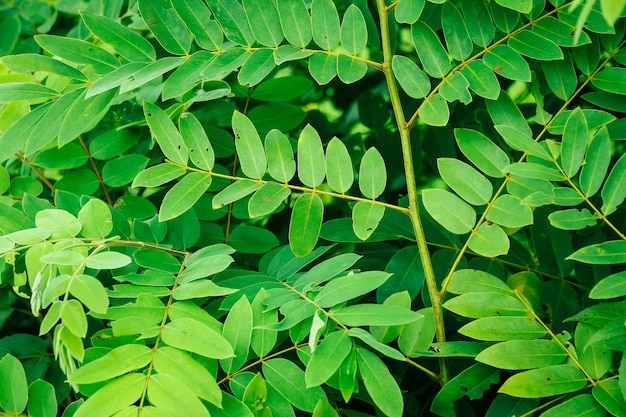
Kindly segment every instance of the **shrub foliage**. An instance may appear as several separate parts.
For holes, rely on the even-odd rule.
[[[498,416],[625,415],[626,289],[626,159],[623,142],[626,138],[626,63],[624,1],[399,0],[395,2],[356,0],[203,0],[71,1],[15,0],[0,4],[0,236],[0,414],[37,416],[250,416],[475,415]]]

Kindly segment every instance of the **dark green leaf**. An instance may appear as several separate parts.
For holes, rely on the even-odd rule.
[[[353,344],[345,331],[335,331],[326,336],[319,345],[315,348],[307,365],[305,373],[305,379],[307,387],[311,387],[323,384],[338,370],[344,360],[352,350]]]

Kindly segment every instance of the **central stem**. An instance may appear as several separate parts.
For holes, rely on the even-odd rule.
[[[380,20],[381,38],[383,57],[383,69],[388,87],[392,107],[400,135],[409,204],[409,214],[413,227],[420,256],[425,276],[425,279],[432,305],[436,331],[436,341],[445,342],[445,329],[443,317],[442,300],[435,277],[425,236],[419,214],[419,209],[415,176],[410,139],[410,126],[407,125],[399,95],[397,84],[391,69],[392,54],[389,27],[389,10],[385,4],[385,0],[377,0],[377,6]],[[440,358],[441,380],[444,385],[449,379],[449,372],[445,358]]]

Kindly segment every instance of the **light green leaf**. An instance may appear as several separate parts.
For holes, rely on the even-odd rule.
[[[465,200],[473,205],[480,205],[487,204],[491,197],[493,192],[493,188],[489,180],[469,165],[457,159],[451,158],[438,158],[437,165],[440,175],[449,187]]]
[[[163,222],[178,217],[191,208],[202,196],[211,184],[211,176],[201,172],[190,172],[168,191],[164,198],[159,211],[159,221]]]
[[[250,26],[256,40],[262,45],[270,47],[277,47],[283,41],[283,33],[278,12],[274,3],[267,3],[261,0],[245,0],[243,4]]]
[[[93,97],[87,98],[85,90],[82,90],[81,94],[74,100],[67,110],[67,112],[58,132],[58,146],[61,147],[73,140],[79,135],[92,129],[100,122],[108,111],[116,94],[116,90],[111,90]]]
[[[267,215],[275,211],[291,193],[291,190],[283,185],[273,182],[267,182],[255,192],[248,202],[248,211],[251,218]]]
[[[354,175],[352,163],[349,153],[344,143],[335,137],[329,141],[326,150],[326,175],[328,184],[331,189],[338,193],[346,193],[351,187],[354,180]]]
[[[508,46],[521,54],[533,59],[549,61],[563,59],[563,53],[557,44],[533,31],[525,30],[514,34],[508,41]]]
[[[626,294],[626,272],[622,271],[608,276],[604,278],[593,287],[589,295],[590,298],[595,299],[608,299],[620,297]]]
[[[143,107],[147,123],[154,137],[166,158],[177,164],[186,165],[188,160],[188,152],[181,135],[168,115],[164,111],[154,104],[144,101]]]
[[[314,410],[312,417],[339,417],[339,415],[335,408],[328,403],[328,401],[320,400],[317,404]]]
[[[357,237],[362,240],[367,240],[376,229],[378,226],[384,215],[385,207],[382,205],[369,202],[359,201],[353,206],[352,211],[353,229]]]
[[[482,48],[487,48],[494,38],[495,32],[495,27],[493,23],[487,6],[483,1],[469,0],[463,0],[461,3],[466,26],[474,43]]]
[[[64,303],[61,309],[60,315],[63,323],[71,333],[78,337],[83,338],[86,336],[88,324],[87,323],[87,318],[81,303],[73,299]]]
[[[469,83],[465,77],[459,72],[455,72],[450,76],[446,78],[440,86],[439,93],[446,101],[451,102],[458,100],[464,104],[468,104],[472,101],[472,97],[468,90],[469,86]]]
[[[227,38],[240,45],[251,46],[255,40],[254,35],[249,25],[246,14],[241,4],[235,0],[209,0],[207,2],[211,10],[220,24]]]
[[[50,383],[41,379],[37,379],[28,386],[28,395],[29,397],[27,406],[29,415],[31,417],[53,417],[57,416],[58,407],[56,397],[54,386]]]
[[[404,356],[400,351],[389,345],[379,342],[372,334],[365,330],[361,328],[357,327],[353,327],[348,331],[348,335],[353,338],[357,338],[362,341],[369,346],[374,349],[386,356],[395,360],[402,361],[404,360]]]
[[[602,405],[607,411],[613,415],[619,416],[623,416],[626,409],[626,403],[620,387],[620,382],[614,379],[609,380],[605,380],[598,384],[592,388],[592,394],[596,401]]]
[[[42,102],[59,96],[59,92],[43,85],[27,82],[8,82],[6,83],[0,84],[0,102],[5,104],[13,101],[26,100],[31,100],[34,102]]]
[[[148,62],[155,61],[156,57],[156,53],[152,45],[144,38],[125,26],[105,16],[95,14],[86,10],[80,10],[80,14],[86,26],[93,34],[104,42],[108,44],[118,53],[127,60],[131,62]]]
[[[26,73],[38,71],[42,71],[82,81],[87,81],[85,74],[78,70],[59,60],[43,55],[24,53],[25,54],[9,55],[0,58],[0,62],[12,71],[18,73]]]
[[[316,194],[304,194],[296,200],[293,208],[289,230],[289,240],[291,248],[296,256],[302,257],[310,253],[316,245],[320,233],[324,209],[322,199]]]
[[[448,122],[450,114],[448,106],[446,102],[440,94],[436,94],[424,101],[418,110],[421,119],[427,124],[431,126],[445,126]]]
[[[100,238],[106,237],[113,229],[113,224],[111,212],[108,205],[99,199],[91,199],[82,207],[78,214],[78,221],[82,224],[81,235],[85,237]]]
[[[426,189],[422,191],[422,200],[425,207],[429,214],[440,224],[451,233],[460,234],[468,233],[474,226],[476,222],[476,212],[471,206],[452,193],[446,190],[433,188],[434,189]]]
[[[496,3],[502,6],[519,12],[525,14],[530,13],[532,9],[533,3],[528,1],[510,0],[496,0]]]
[[[580,108],[576,108],[570,115],[565,125],[563,135],[561,150],[561,160],[563,165],[563,169],[568,177],[573,178],[578,171],[583,161],[587,145],[588,125],[585,117]]]
[[[600,417],[606,415],[605,411],[594,399],[591,394],[582,394],[567,400],[553,407],[540,415],[543,417],[558,417],[567,415],[568,416],[583,416]],[[594,389],[599,386],[594,386]]]
[[[626,154],[623,154],[613,167],[602,189],[601,193],[603,204],[601,210],[605,215],[609,215],[613,213],[626,197]],[[604,155],[605,159],[608,155]]]
[[[82,404],[74,414],[74,417],[108,417],[136,402],[141,396],[144,390],[146,382],[146,376],[138,373],[132,373],[123,376],[112,381],[97,391]]]
[[[289,182],[294,176],[296,169],[296,165],[292,147],[287,137],[283,133],[276,129],[272,129],[267,134],[265,140],[265,150],[267,157],[269,174],[277,181],[285,183]]]
[[[315,349],[306,367],[305,376],[306,386],[311,387],[320,385],[326,382],[339,368],[344,360],[352,350],[353,344],[345,331],[335,331],[326,336],[322,341]]]
[[[274,54],[272,49],[266,48],[262,48],[254,51],[242,66],[237,77],[240,84],[246,86],[251,87],[256,85],[265,79],[275,67]]]
[[[249,302],[246,296],[242,296],[232,307],[225,320],[222,333],[223,337],[233,346],[234,353],[234,357],[223,359],[220,362],[222,369],[229,374],[239,370],[243,365],[247,358],[250,346],[253,324],[253,313]]]
[[[67,238],[76,236],[82,228],[82,225],[78,219],[67,211],[59,209],[46,209],[38,212],[35,217],[35,225],[38,227],[49,231],[51,239]]]
[[[151,375],[147,390],[148,400],[159,409],[164,411],[165,415],[182,415],[192,417],[209,417],[211,415],[202,402],[188,385],[174,376],[162,374]]]
[[[207,51],[201,50],[184,59],[184,61],[164,82],[161,96],[163,100],[166,100],[180,96],[195,87],[197,83],[204,79],[203,73],[218,57],[228,55],[228,50],[221,55],[217,56]],[[231,49],[233,54],[241,49]]]
[[[531,137],[513,127],[502,125],[496,125],[495,128],[502,136],[507,144],[516,150],[522,151],[545,160],[552,161],[553,158],[548,151]]]
[[[28,398],[28,388],[26,376],[24,369],[19,360],[10,354],[5,354],[0,361],[0,382],[4,388],[0,392],[0,407],[3,411],[17,415],[23,412],[27,406]]]
[[[463,294],[473,292],[493,292],[507,294],[512,294],[512,289],[501,279],[484,271],[471,269],[461,269],[454,272],[450,280],[447,291],[453,294]]]
[[[356,5],[352,4],[348,8],[344,14],[341,26],[341,44],[346,51],[351,55],[355,55],[361,52],[366,46],[368,38],[367,35],[367,28],[364,16],[360,10]],[[398,11],[396,7],[396,18]]]
[[[157,187],[173,180],[185,174],[186,170],[180,166],[169,163],[164,163],[152,166],[139,173],[135,178],[132,184],[132,187]]]
[[[433,30],[424,22],[418,21],[411,25],[411,31],[415,47],[421,63],[426,73],[435,78],[441,78],[445,76],[450,69],[450,59],[440,40]]]
[[[602,378],[612,366],[611,350],[607,347],[600,343],[589,343],[598,330],[597,327],[581,322],[576,326],[575,337],[575,345],[577,349],[578,360],[584,369],[591,378],[598,379]]]
[[[261,179],[265,173],[267,166],[267,161],[264,148],[259,136],[252,122],[242,113],[235,111],[232,118],[233,129],[235,136],[235,144],[242,170],[247,177],[255,179]]]
[[[347,326],[397,326],[411,323],[418,320],[423,319],[422,315],[409,309],[393,305],[377,304],[357,304],[336,310],[332,313],[335,318]]]
[[[221,191],[213,198],[212,205],[213,209],[216,210],[233,202],[241,199],[254,192],[262,187],[262,183],[250,180],[240,180],[233,183]]]
[[[194,165],[199,168],[208,171],[213,169],[215,158],[214,152],[204,129],[196,117],[191,113],[184,113],[179,120],[179,126],[182,137],[189,154],[189,158]]]
[[[67,266],[75,266],[79,265],[84,261],[85,257],[81,253],[70,251],[61,251],[57,252],[51,252],[44,255],[40,258],[41,262],[49,264],[53,264]]]
[[[478,340],[493,341],[536,339],[542,338],[546,334],[546,330],[542,325],[532,318],[526,317],[504,317],[497,316],[493,317],[486,317],[475,320],[465,325],[458,330],[459,333]]]
[[[596,87],[602,90],[617,94],[626,94],[626,84],[624,81],[626,78],[626,68],[614,67],[609,68],[605,68],[592,78],[591,83]]]
[[[500,388],[498,392],[521,398],[540,398],[577,391],[585,387],[587,383],[587,380],[579,369],[573,365],[561,364],[522,372],[514,375],[507,380]]]
[[[496,100],[500,93],[500,86],[498,80],[493,71],[483,60],[473,60],[462,68],[461,72],[465,77],[469,83],[469,88],[480,96],[490,100]]]
[[[235,289],[221,287],[208,280],[199,280],[179,285],[173,292],[173,298],[177,300],[187,300],[200,298],[226,296],[232,294],[239,290]]]
[[[309,44],[312,38],[311,18],[307,10],[307,6],[303,0],[277,0],[277,6],[282,27],[286,40],[291,44],[297,47],[304,48]]]
[[[582,167],[580,175],[580,184],[581,190],[587,197],[591,197],[598,191],[603,183],[610,164],[611,142],[607,127],[602,127],[596,134],[589,145],[585,159],[585,163]]]
[[[112,187],[121,187],[127,185],[132,182],[136,175],[138,175],[146,166],[149,160],[147,157],[137,154],[129,154],[127,155],[123,155],[117,158],[107,161],[102,169],[101,174],[105,185]]]
[[[452,58],[458,61],[463,61],[471,55],[473,47],[470,35],[465,24],[465,20],[455,5],[450,2],[445,2],[442,7],[442,14],[441,23],[448,51]]]
[[[311,125],[307,125],[302,131],[298,140],[298,176],[303,184],[311,188],[317,187],[323,182],[325,175],[325,166],[319,162],[324,160],[324,153],[320,136],[317,132]]]
[[[598,244],[590,245],[582,248],[566,258],[567,259],[592,264],[614,264],[626,262],[626,241],[615,240]]]
[[[367,150],[362,159],[359,170],[359,187],[364,196],[368,198],[374,199],[380,196],[383,192],[385,188],[387,180],[387,174],[384,160],[376,148],[372,147]]]
[[[253,329],[251,339],[251,347],[254,353],[261,357],[267,356],[276,344],[278,332],[270,328],[278,323],[278,310],[267,311],[263,302],[267,295],[266,289],[261,289],[257,294],[251,304],[253,315]]]
[[[394,17],[398,23],[403,23],[412,24],[416,22],[419,18],[422,12],[425,5],[425,0],[403,0],[399,2],[394,10]]]
[[[212,51],[217,50],[221,47],[223,39],[222,30],[217,22],[211,18],[212,14],[205,3],[200,0],[180,0],[171,3],[175,10],[194,37],[197,44],[202,48]]]
[[[590,226],[596,225],[598,218],[591,214],[588,209],[584,209],[580,210],[576,209],[568,209],[553,212],[549,214],[548,219],[551,225],[554,227],[565,230],[580,230]]]
[[[256,417],[245,404],[238,399],[224,392],[223,397],[222,405],[221,409],[216,406],[209,404],[208,409],[210,410],[211,416],[216,417]]]
[[[315,304],[320,307],[325,308],[332,307],[341,303],[366,294],[382,285],[392,274],[379,271],[367,271],[365,272],[357,273],[338,278],[333,279],[322,288],[315,298]]]
[[[338,56],[323,52],[313,53],[309,59],[309,71],[312,77],[316,80],[319,85],[324,85],[329,83],[337,74],[337,57]]]
[[[348,56],[340,53],[337,58],[337,75],[342,82],[346,84],[350,84],[362,79],[366,75],[368,68],[367,64],[358,58]]]
[[[551,181],[563,181],[564,179],[563,174],[555,168],[552,168],[539,163],[525,162],[521,162],[512,164],[505,168],[505,172],[521,176],[521,177],[535,179]]]
[[[193,391],[195,395],[217,406],[221,406],[222,400],[222,392],[217,384],[213,375],[196,360],[186,353],[177,349],[167,346],[161,347],[155,352],[153,361],[154,367],[158,374],[167,375],[177,379],[181,383]]]
[[[404,405],[401,392],[396,381],[390,373],[386,365],[374,354],[362,348],[357,348],[358,367],[364,384],[367,391],[376,405],[386,415],[392,417],[398,417],[402,416]]]
[[[43,241],[50,237],[50,232],[44,229],[38,228],[29,228],[10,233],[3,236],[3,240],[7,245],[7,251],[13,248],[15,244],[22,245],[29,245]]]
[[[401,55],[394,55],[392,61],[392,69],[394,74],[400,85],[407,95],[415,99],[426,97],[430,91],[431,86],[429,77],[410,59]]]
[[[311,24],[314,42],[323,49],[329,51],[339,44],[341,32],[339,18],[334,2],[331,0],[314,0],[311,4]]]
[[[68,381],[75,384],[90,384],[110,379],[144,367],[152,360],[153,352],[149,347],[139,344],[127,344],[115,348],[104,355],[82,366],[71,374]]]
[[[227,340],[213,329],[202,323],[194,319],[188,318],[179,318],[168,323],[163,327],[162,334],[162,338],[164,342],[173,347],[201,355],[209,358],[220,359],[224,359],[234,356],[233,348]]]
[[[119,252],[109,251],[105,252],[100,252],[89,256],[87,260],[86,267],[94,269],[114,269],[121,268],[133,262],[129,256]]]
[[[139,11],[141,12],[141,16],[149,29],[164,49],[168,52],[175,55],[185,55],[190,51],[191,45],[191,39],[182,20],[168,2],[157,0],[138,0]]]
[[[103,284],[98,279],[88,275],[81,274],[71,279],[69,287],[69,292],[82,303],[92,311],[96,313],[105,314],[109,305],[109,299]]]
[[[499,369],[518,370],[522,369],[539,368],[560,364],[568,358],[567,354],[555,341],[540,339],[538,340],[511,340],[498,343],[487,348],[477,355],[475,360]]]
[[[82,40],[63,36],[47,35],[35,35],[34,39],[41,47],[52,54],[77,64],[92,65],[95,71],[100,74],[105,74],[120,66],[120,64],[116,57],[104,49],[92,43]]]
[[[500,178],[504,176],[503,172],[510,164],[510,160],[506,153],[480,132],[468,129],[455,129],[454,132],[458,146],[463,154],[478,168],[486,174],[493,177]]]
[[[533,133],[525,117],[516,103],[515,104],[506,91],[501,91],[501,92],[497,100],[490,100],[486,101],[487,110],[493,122],[494,126],[507,126],[521,132],[524,136],[532,138]]]
[[[262,369],[267,382],[284,397],[295,407],[303,411],[312,412],[319,400],[327,400],[326,396],[322,388],[318,386],[307,388],[305,380],[305,373],[299,367],[289,360],[281,358],[275,358],[263,362]]]
[[[510,242],[507,235],[498,224],[490,224],[484,221],[471,236],[469,242],[469,248],[473,251],[483,256],[490,257],[494,257],[507,254],[510,247]]]
[[[518,299],[507,294],[490,292],[473,292],[459,295],[445,302],[443,307],[461,316],[472,318],[478,318],[500,316],[529,316],[530,314],[525,305]]]
[[[522,227],[533,223],[533,213],[530,207],[521,203],[520,199],[510,194],[503,194],[495,200],[486,215],[487,220],[502,226],[511,228]]]

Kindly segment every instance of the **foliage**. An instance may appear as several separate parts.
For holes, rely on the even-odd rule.
[[[266,416],[458,415],[626,415],[625,346],[626,181],[625,126],[626,63],[624,1],[436,1],[258,0],[16,1],[0,4],[0,193],[0,414],[39,416]]]

